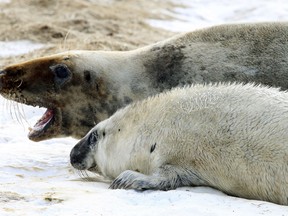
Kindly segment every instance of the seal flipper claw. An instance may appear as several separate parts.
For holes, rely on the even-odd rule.
[[[156,172],[151,175],[145,175],[141,173],[129,170],[123,172],[114,180],[109,188],[112,189],[124,189],[147,190],[151,189],[164,190],[169,190],[174,189],[181,186],[187,186],[198,185],[203,184],[202,180],[191,171],[180,169],[175,166],[169,165],[164,165],[159,168],[157,172]]]
[[[131,189],[140,190],[155,189],[155,186],[149,182],[150,178],[150,176],[147,176],[143,174],[133,171],[129,170],[125,170],[127,171],[122,172],[112,183],[109,188],[112,189]]]
[[[131,186],[131,182],[135,179],[135,175],[133,171],[128,170],[123,172],[110,184],[109,189],[127,189]],[[141,175],[140,172],[139,174]]]

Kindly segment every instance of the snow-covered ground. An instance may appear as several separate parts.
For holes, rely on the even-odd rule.
[[[0,54],[0,58],[3,58],[11,56],[25,54],[25,53],[33,51],[33,50],[42,48],[45,46],[44,44],[34,43],[28,40],[20,40],[18,41],[0,41],[0,47],[1,49]]]
[[[0,163],[0,215],[63,215],[121,215],[125,216],[136,215],[168,215],[221,216],[225,215],[254,216],[261,215],[284,216],[288,215],[288,207],[277,205],[271,203],[244,199],[232,197],[207,187],[181,188],[171,191],[152,191],[138,192],[131,190],[108,190],[108,184],[84,181],[75,173],[69,164],[69,154],[71,149],[77,141],[71,138],[49,140],[37,143],[29,141],[27,137],[28,127],[34,124],[45,110],[20,105],[0,98],[0,152],[1,156]],[[197,28],[216,24],[237,22],[270,21],[288,20],[288,0],[282,0],[187,0],[181,0],[189,8],[179,8],[169,14],[175,15],[175,21],[148,21],[152,24],[176,31],[186,31]],[[24,50],[28,52],[38,47],[30,44],[27,49],[22,48],[15,42],[12,53],[8,44],[0,41],[0,57],[19,54]]]
[[[168,14],[173,15],[177,14],[177,19],[171,21],[155,20],[148,20],[149,23],[155,26],[177,32],[182,31],[189,31],[200,28],[226,23],[260,22],[271,21],[286,21],[288,16],[288,2],[284,0],[213,0],[173,0],[177,3],[188,6],[184,8],[180,7],[173,11],[165,12]]]

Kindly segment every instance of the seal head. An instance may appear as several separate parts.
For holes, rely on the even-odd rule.
[[[72,166],[76,169],[81,170],[88,170],[96,167],[96,163],[92,153],[94,148],[97,144],[98,135],[97,130],[90,133],[89,133],[75,145],[70,154],[70,162]]]
[[[26,62],[8,67],[0,73],[0,87],[1,95],[8,99],[29,105],[48,108],[44,114],[30,130],[28,137],[34,141],[39,141],[55,137],[63,137],[67,136],[80,137],[88,131],[98,122],[97,118],[105,118],[109,116],[109,106],[104,112],[102,106],[96,107],[91,105],[97,100],[101,100],[104,102],[107,97],[103,80],[88,70],[83,67],[75,67],[73,58],[77,57],[77,54],[70,54],[68,53],[55,55]]]

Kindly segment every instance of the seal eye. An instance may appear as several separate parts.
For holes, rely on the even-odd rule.
[[[95,132],[92,132],[89,137],[88,139],[90,140],[88,140],[90,145],[92,145],[96,143],[98,138],[98,134],[96,130]]]
[[[59,65],[55,67],[54,70],[55,73],[57,77],[63,79],[68,77],[69,75],[69,71],[67,67],[63,65]]]
[[[57,85],[57,87],[60,87],[70,79],[72,74],[71,73],[68,67],[64,64],[56,64],[58,65],[51,66],[50,69],[54,72],[55,76],[54,77],[54,81]]]

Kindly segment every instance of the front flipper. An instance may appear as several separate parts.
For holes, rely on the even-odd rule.
[[[151,175],[145,175],[141,173],[135,171],[127,170],[121,173],[112,183],[109,188],[112,189],[125,189],[146,190],[150,189],[159,190],[169,190],[174,189],[178,187],[184,186],[201,185],[206,185],[205,181],[201,180],[195,173],[190,170],[188,170],[181,168],[180,169],[170,165],[165,165],[167,166],[162,166],[159,170]]]
[[[151,179],[147,176],[138,172],[133,171],[129,170],[125,170],[127,171],[122,172],[112,183],[109,188],[112,189],[133,189],[140,190],[155,189],[155,187],[153,183],[152,185]]]

